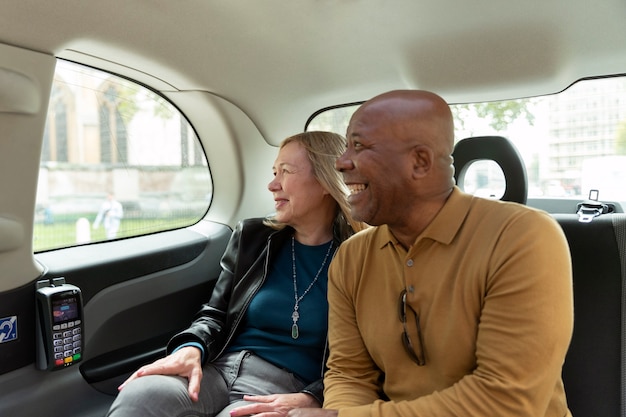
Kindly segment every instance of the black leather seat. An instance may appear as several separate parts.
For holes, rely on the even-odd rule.
[[[581,222],[578,215],[573,212],[568,214],[552,214],[561,226],[568,241],[572,258],[574,301],[574,330],[562,372],[569,407],[574,417],[626,417],[626,214],[620,213],[600,214],[588,222]],[[527,179],[523,161],[514,147],[506,138],[495,136],[465,138],[457,144],[454,150],[455,179],[461,184],[467,167],[475,160],[493,160],[500,166],[505,176],[506,188],[502,200],[526,203],[527,191]]]
[[[507,139],[501,136],[481,136],[477,137],[472,137],[460,140],[456,145],[453,152],[455,172],[454,176],[457,183],[463,189],[463,180],[468,167],[474,162],[480,160],[491,160],[497,163],[502,170],[505,177],[505,191],[500,200],[517,202],[522,204],[526,204],[528,190],[526,169],[520,154],[513,144]]]
[[[626,276],[626,214],[611,213],[597,216],[589,223],[580,222],[577,214],[555,214],[554,216],[563,229],[568,241],[572,258],[574,294],[574,331],[563,369],[563,379],[570,409],[574,417],[604,417],[625,416],[624,400],[626,393],[623,382],[626,375],[624,362],[626,301],[624,287]]]

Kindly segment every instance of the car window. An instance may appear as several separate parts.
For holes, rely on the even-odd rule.
[[[614,77],[583,80],[574,84],[561,93],[524,99],[495,102],[460,104],[451,106],[455,119],[455,141],[472,136],[495,135],[505,136],[514,143],[525,162],[528,176],[530,198],[572,198],[587,199],[591,190],[598,190],[598,199],[608,201],[626,201],[626,135],[626,77]],[[499,198],[504,193],[503,173],[496,163],[485,161],[477,161],[466,174],[465,190],[484,197]],[[358,106],[352,105],[320,112],[308,123],[307,130],[330,130],[344,134],[350,117]]]
[[[149,89],[126,79],[95,69],[59,60],[53,82],[41,156],[33,246],[34,252],[114,239],[124,238],[189,226],[200,220],[208,209],[212,194],[212,184],[206,157],[196,134],[183,115],[169,102]]]

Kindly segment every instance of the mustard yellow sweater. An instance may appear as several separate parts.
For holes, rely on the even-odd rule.
[[[559,225],[546,213],[516,204],[476,198],[455,188],[442,210],[407,252],[397,241],[386,226],[372,228],[358,234],[342,244],[329,270],[329,369],[325,377],[325,408],[339,409],[339,417],[442,417],[446,416],[505,417],[557,417],[569,416],[561,376],[561,369],[571,336],[573,324],[573,304],[571,266],[568,245]],[[407,288],[407,302],[419,315],[426,365],[418,366],[406,353],[401,338],[403,327],[399,317],[399,295]],[[406,330],[415,346],[418,337],[415,320],[409,309]]]

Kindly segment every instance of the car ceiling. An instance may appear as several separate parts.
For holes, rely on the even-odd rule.
[[[295,1],[207,0],[128,0],[88,1],[64,0],[18,0],[3,2],[0,18],[0,42],[85,62],[103,62],[121,74],[140,78],[161,91],[203,90],[226,99],[244,111],[270,143],[276,143],[289,134],[302,129],[307,117],[318,109],[335,104],[361,101],[389,89],[418,88],[435,91],[452,103],[524,97],[560,91],[579,78],[626,72],[626,4],[620,0],[545,0],[520,2],[488,0],[299,0]]]

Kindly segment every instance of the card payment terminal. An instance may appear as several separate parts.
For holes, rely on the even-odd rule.
[[[82,296],[80,289],[74,285],[66,284],[64,278],[56,278],[50,281],[44,280],[37,283],[36,297],[37,323],[37,348],[36,367],[41,370],[58,370],[74,365],[82,359],[84,330]]]

